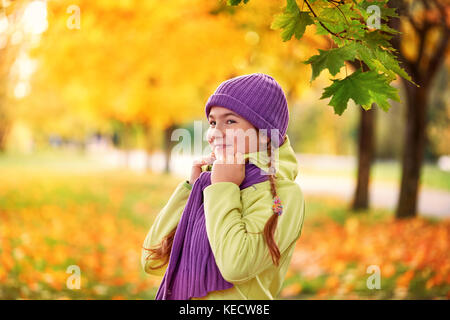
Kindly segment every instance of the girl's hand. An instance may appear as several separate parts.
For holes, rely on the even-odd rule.
[[[210,152],[212,153],[208,156],[204,157],[200,159],[194,160],[193,165],[192,163],[191,176],[189,182],[192,186],[195,182],[202,172],[201,169],[202,166],[208,164],[212,164],[216,160],[214,152]]]
[[[245,164],[242,153],[238,152],[234,154],[228,154],[225,158],[221,158],[214,161],[211,174],[211,184],[219,182],[232,182],[239,186],[243,181],[245,177]]]

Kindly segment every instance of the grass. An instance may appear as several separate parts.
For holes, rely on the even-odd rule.
[[[154,218],[167,201],[180,179],[169,175],[152,173],[138,173],[126,170],[105,170],[100,164],[76,154],[67,154],[64,161],[52,154],[44,154],[34,158],[11,156],[0,158],[0,235],[0,299],[153,299],[161,279],[144,274],[140,265],[140,247]],[[387,210],[375,209],[353,214],[347,210],[348,205],[336,198],[306,197],[306,218],[301,237],[284,284],[281,298],[290,299],[350,299],[449,298],[446,294],[450,291],[449,262],[448,252],[450,228],[449,223],[419,219],[398,222],[393,220],[393,213]],[[382,290],[369,290],[366,285],[367,275],[366,270],[367,264],[380,264],[382,272]],[[81,290],[70,290],[66,288],[67,268],[72,264],[81,268]]]

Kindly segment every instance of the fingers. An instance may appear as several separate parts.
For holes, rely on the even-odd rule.
[[[245,163],[244,156],[241,152],[236,152],[235,157],[236,164],[243,164]]]
[[[216,159],[215,154],[212,152],[209,156],[203,157],[204,158],[194,160],[193,164],[197,166],[202,166],[208,164],[213,164]]]
[[[244,154],[240,152],[235,152],[237,153],[224,153],[224,155],[223,156],[218,158],[216,162],[216,163],[227,164],[245,164]]]
[[[213,164],[216,159],[214,152],[211,152],[210,157],[209,155],[206,159],[207,164]]]

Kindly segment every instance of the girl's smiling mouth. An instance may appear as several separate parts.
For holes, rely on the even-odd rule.
[[[231,147],[231,145],[219,144],[218,145],[214,145],[214,148],[224,148]]]

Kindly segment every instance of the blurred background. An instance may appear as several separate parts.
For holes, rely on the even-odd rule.
[[[392,101],[388,113],[376,107],[367,112],[352,103],[340,117],[320,98],[324,87],[330,84],[331,75],[325,72],[311,83],[311,68],[302,62],[329,46],[327,39],[316,34],[314,26],[310,26],[301,40],[281,41],[280,32],[269,28],[274,16],[280,13],[286,1],[251,1],[245,5],[229,6],[223,1],[201,0],[146,1],[126,0],[15,1],[3,0],[0,6],[0,299],[153,299],[161,279],[144,273],[140,264],[141,245],[155,217],[165,204],[179,182],[189,177],[191,162],[202,154],[173,155],[172,133],[179,127],[194,132],[194,121],[207,128],[203,105],[222,81],[238,75],[259,72],[270,74],[280,83],[286,94],[290,110],[289,136],[299,161],[298,182],[306,197],[306,219],[280,298],[285,299],[450,299],[450,109],[448,32],[450,9],[446,4],[431,6],[422,1],[392,1],[409,7],[402,11],[394,26],[403,32],[396,44],[415,81],[430,84],[415,91],[400,79],[393,83],[400,91],[401,103]],[[374,276],[379,276],[379,286],[372,286]],[[353,70],[350,64],[341,73]],[[78,275],[80,282],[71,282]]]

